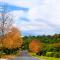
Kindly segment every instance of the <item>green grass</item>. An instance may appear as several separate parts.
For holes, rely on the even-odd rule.
[[[43,56],[35,56],[33,57],[39,58],[43,60],[60,60],[60,58],[49,57]]]
[[[31,53],[29,53],[31,57],[32,56],[38,58],[42,60],[60,60],[60,58],[49,57],[43,56],[37,56],[36,53],[29,52]]]

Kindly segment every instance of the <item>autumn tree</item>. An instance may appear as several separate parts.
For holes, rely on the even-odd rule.
[[[13,49],[20,48],[22,46],[23,42],[20,31],[16,28],[14,26],[11,30],[11,32],[7,33],[4,38],[3,42],[3,46],[4,48]]]
[[[5,6],[1,7],[0,16],[0,49],[2,47],[5,34],[9,32],[12,26],[13,22],[13,18],[11,14],[10,13],[6,13],[7,10],[5,9],[8,7],[3,7]]]
[[[32,40],[29,45],[29,50],[33,52],[37,53],[41,51],[42,45],[40,41],[36,40]]]

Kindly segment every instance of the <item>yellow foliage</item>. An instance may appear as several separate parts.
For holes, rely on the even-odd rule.
[[[19,48],[22,46],[23,42],[23,41],[20,34],[19,30],[16,28],[14,26],[11,30],[11,32],[7,33],[4,38],[3,41],[3,47],[6,48],[12,49]]]

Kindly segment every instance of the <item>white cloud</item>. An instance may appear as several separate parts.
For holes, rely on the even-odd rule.
[[[42,29],[43,30],[49,30],[47,31],[51,30],[49,31],[53,30],[52,31],[54,30],[53,27],[50,26],[44,22],[39,21],[41,22],[35,21],[31,21],[28,23],[29,22],[25,22],[23,21],[22,23],[18,24],[18,28],[21,28],[22,31],[28,30],[32,30],[37,31]]]
[[[19,25],[20,27],[21,25],[21,29],[24,30],[36,30],[37,31],[42,29],[44,33],[45,31],[43,30],[46,30],[46,32],[51,33],[52,33],[52,34],[56,32],[56,27],[57,29],[60,28],[60,6],[59,8],[60,4],[60,1],[58,0],[42,0],[44,1],[40,0],[40,2],[41,1],[39,6],[39,4],[31,6],[29,11],[28,14],[30,16],[28,16],[31,22],[27,23],[29,22],[24,22]],[[56,26],[57,27],[50,26],[46,23],[44,22],[47,21],[47,22],[52,24]],[[41,20],[40,22],[35,20],[37,20],[38,19],[44,19],[45,21],[44,20],[42,24]],[[37,34],[38,34],[38,33],[37,32]]]
[[[23,17],[24,12],[22,11],[14,11],[12,12],[15,20],[18,20],[22,15]]]
[[[49,21],[51,23],[58,25],[60,25],[60,0],[44,0],[40,1],[43,3],[39,6],[37,7],[32,7],[32,8],[29,12],[29,16],[31,20],[33,20],[37,18],[43,19]]]
[[[42,33],[45,32],[44,30],[46,30],[46,32],[48,32],[47,34],[50,32],[50,33],[55,33],[56,32],[56,28],[59,29],[60,28],[60,0],[12,0],[12,1],[11,0],[5,0],[5,2],[9,3],[9,4],[13,4],[19,6],[29,7],[30,10],[29,9],[28,16],[27,17],[30,19],[30,22],[25,22],[24,20],[22,23],[19,24],[19,27],[18,24],[16,24],[18,27],[21,28],[21,30],[25,31],[24,30],[35,30],[37,31],[42,29],[43,31]],[[15,20],[19,20],[19,18],[25,14],[22,11],[21,12],[19,11],[17,12],[17,11],[12,12],[15,14],[16,17],[15,17]],[[43,19],[44,21],[41,22],[40,20]],[[52,25],[55,25],[56,27],[54,27]],[[37,19],[39,19],[39,21]],[[38,34],[38,32],[36,34]],[[46,23],[46,22],[48,22]],[[51,26],[50,26],[51,25]]]
[[[10,4],[13,4],[17,6],[28,6],[28,7],[32,6],[39,3],[37,2],[40,0],[4,0],[2,1],[6,2]]]

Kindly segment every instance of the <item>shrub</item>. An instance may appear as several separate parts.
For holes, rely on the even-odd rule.
[[[54,57],[59,58],[60,58],[60,53],[58,52],[57,51],[54,55]]]
[[[54,53],[55,52],[47,52],[46,55],[48,57],[53,57]]]
[[[42,56],[40,55],[45,56],[46,55],[46,51],[41,51],[37,53],[36,54],[40,56]]]
[[[46,55],[48,57],[53,57],[60,58],[60,52],[47,52]]]
[[[14,49],[9,49],[5,48],[7,49],[3,49],[3,53],[8,54],[6,55],[11,54],[16,54],[19,49],[18,48]]]

